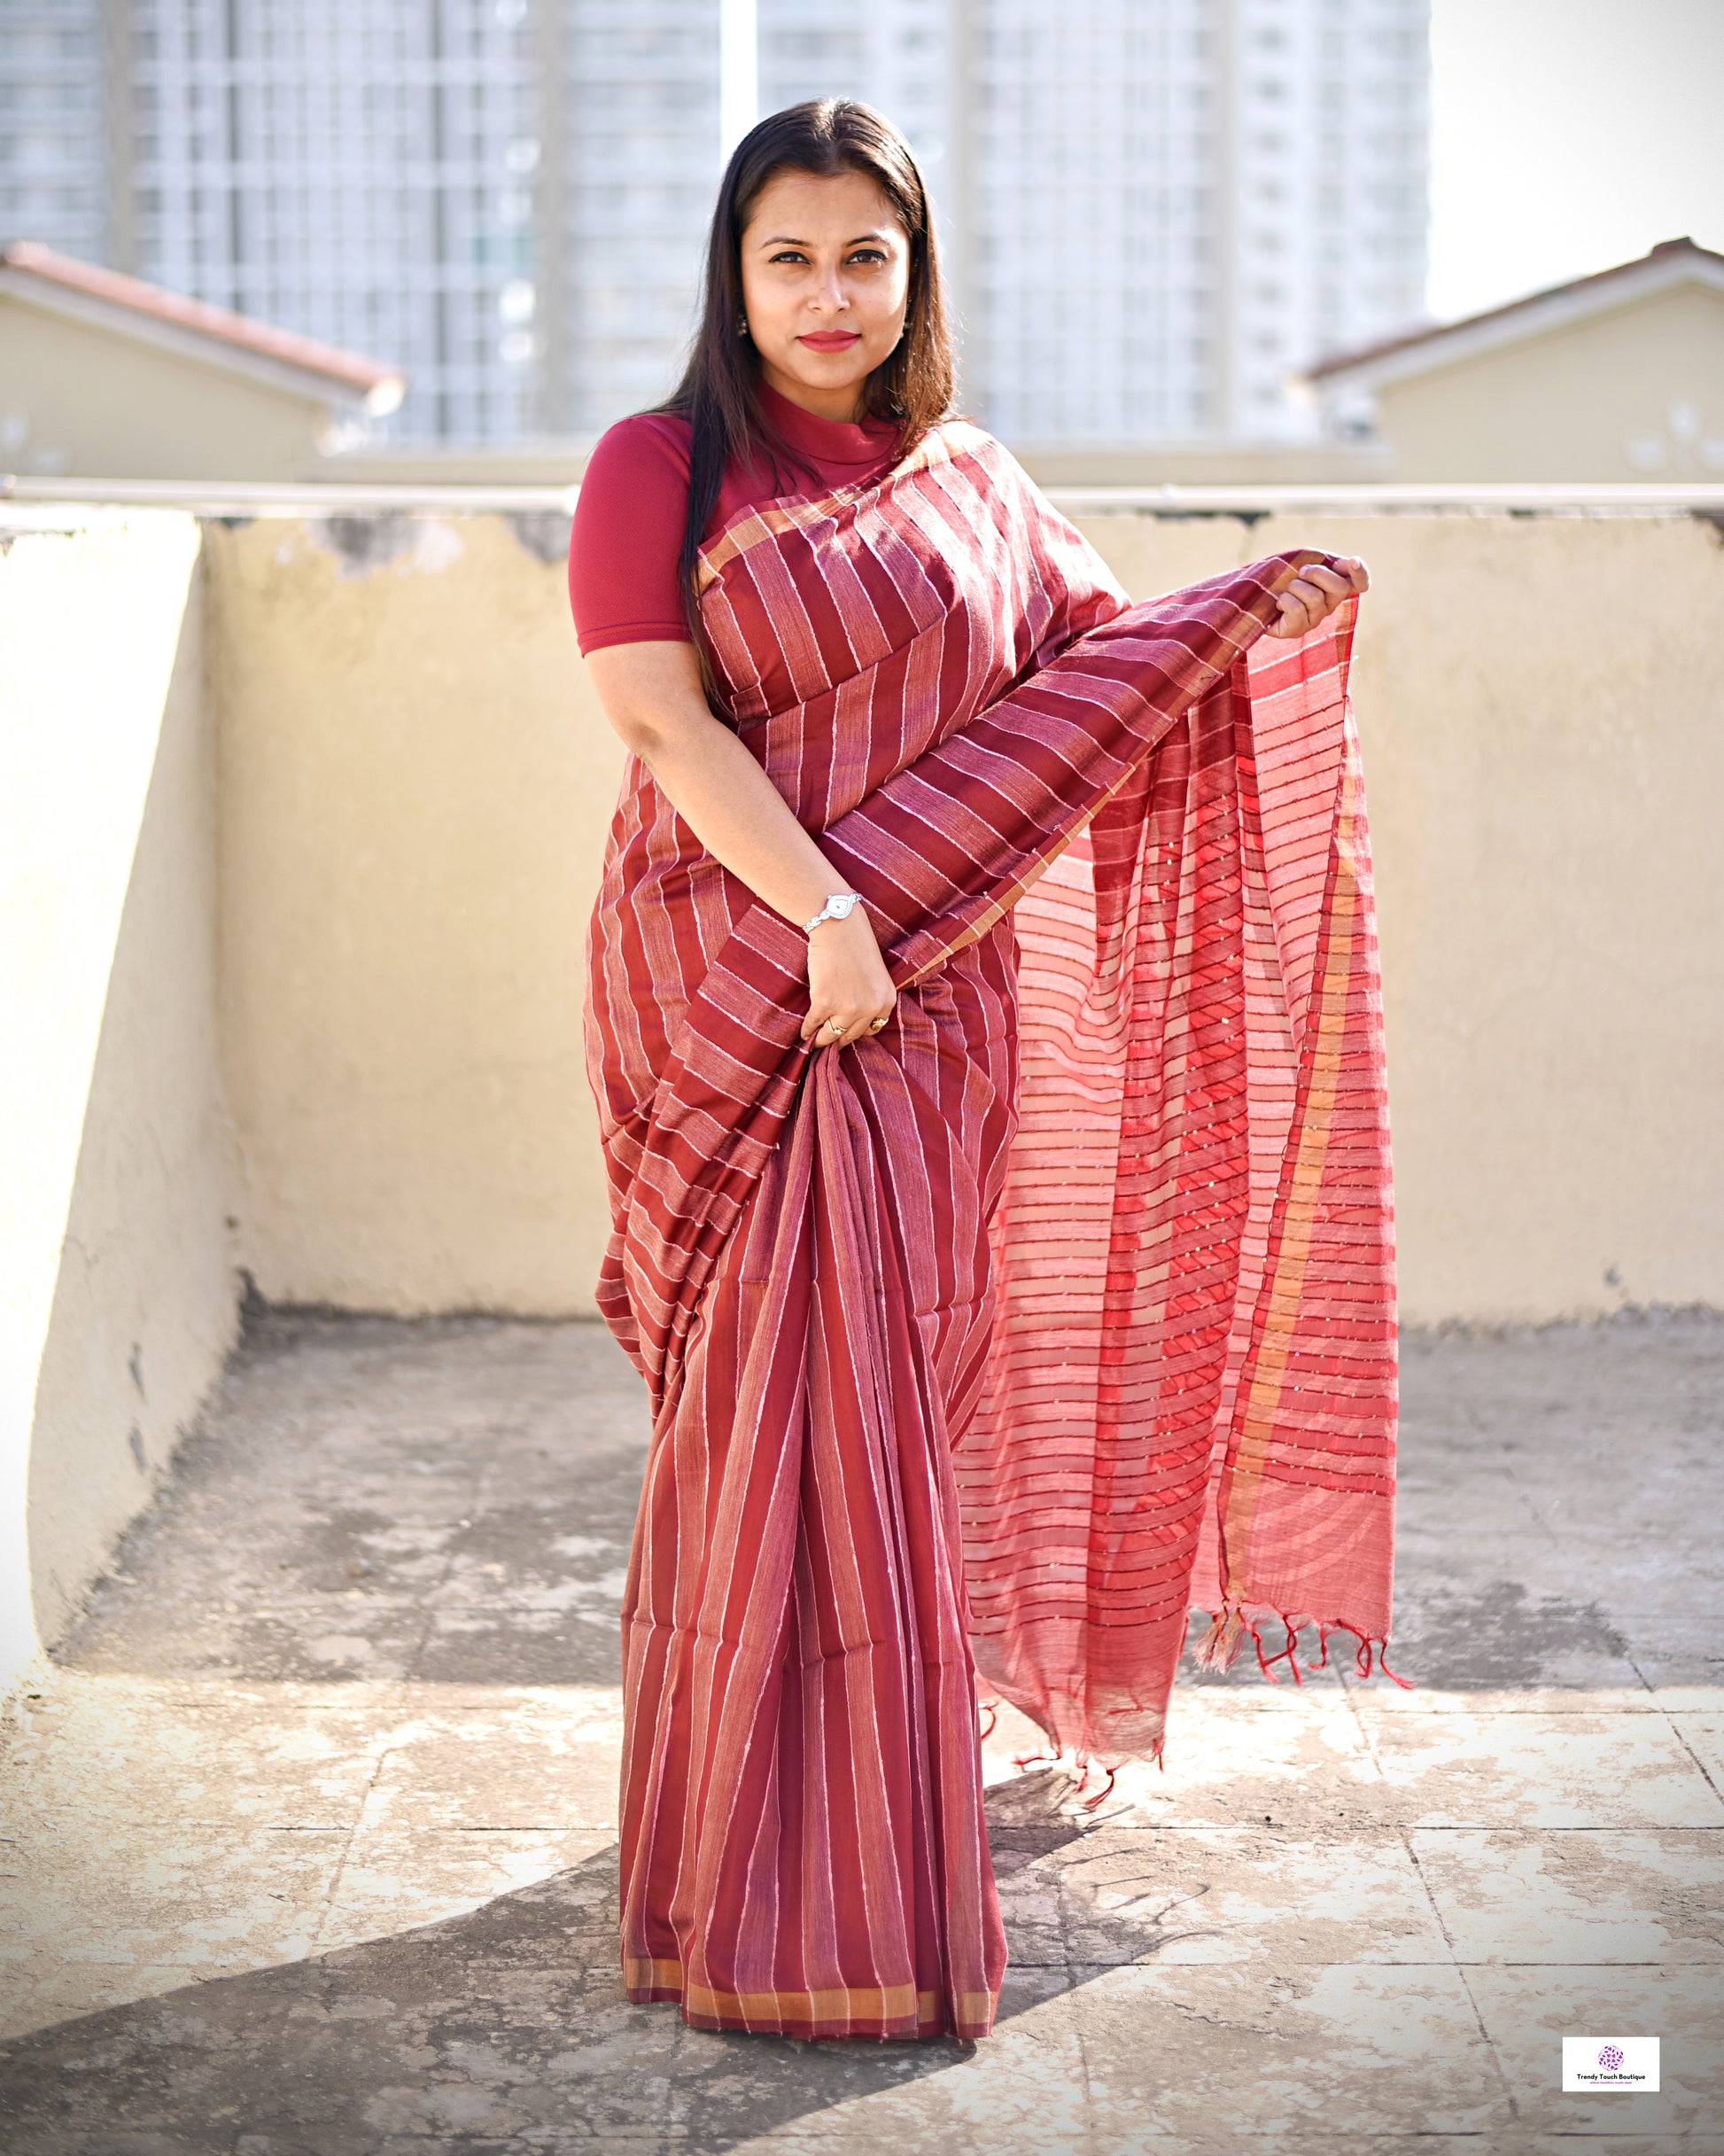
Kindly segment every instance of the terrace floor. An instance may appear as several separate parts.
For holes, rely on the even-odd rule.
[[[985,2044],[837,2046],[700,2033],[619,1999],[615,1973],[616,1615],[646,1430],[637,1382],[596,1327],[266,1319],[231,1366],[221,1399],[7,1735],[0,1860],[0,2146],[21,2156],[423,2156],[425,2151],[1038,2156],[1379,2151],[1724,2151],[1724,1685],[1719,1548],[1724,1510],[1724,1319],[1681,1314],[1498,1336],[1442,1335],[1407,1343],[1398,1662],[1416,1691],[1326,1672],[1296,1690],[1242,1671],[1181,1685],[1163,1773],[1131,1769],[1093,1814],[1060,1770],[1013,1771],[1028,1725],[1003,1726],[989,1745],[990,1816],[1013,1956],[998,2034]],[[1661,2037],[1660,2094],[1561,2094],[1561,2035]]]

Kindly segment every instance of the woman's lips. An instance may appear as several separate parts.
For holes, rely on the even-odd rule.
[[[804,334],[796,340],[810,349],[821,352],[836,352],[849,349],[860,341],[860,332],[833,331]]]

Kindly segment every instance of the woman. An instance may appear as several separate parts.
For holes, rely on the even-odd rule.
[[[975,1670],[1064,1745],[1104,1761],[1155,1751],[1195,1582],[1219,1655],[1270,1616],[1354,1629],[1368,1654],[1386,1631],[1393,1368],[1386,1141],[1368,865],[1342,677],[1358,563],[1284,557],[1138,608],[991,440],[948,413],[951,366],[928,200],[903,138],[865,106],[826,100],[763,121],[731,159],[712,224],[703,323],[677,397],[603,437],[583,484],[571,555],[571,597],[593,681],[630,755],[592,931],[589,1047],[614,1204],[601,1307],[650,1386],[655,1423],[625,1599],[622,1903],[624,1981],[633,2000],[674,1999],[696,2026],[874,2038],[989,2031],[1006,1958],[982,1815]]]

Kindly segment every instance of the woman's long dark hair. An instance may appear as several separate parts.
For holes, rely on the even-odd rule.
[[[735,147],[721,182],[709,237],[701,322],[681,382],[662,410],[687,418],[692,430],[688,502],[678,569],[690,625],[704,663],[695,586],[699,546],[732,459],[759,459],[779,472],[807,466],[763,416],[759,399],[759,361],[751,339],[737,333],[743,309],[740,240],[756,201],[771,177],[788,168],[826,177],[853,171],[876,182],[910,240],[910,264],[905,328],[897,346],[866,381],[864,409],[898,425],[900,454],[949,411],[953,388],[951,343],[926,188],[908,144],[892,124],[863,103],[831,97],[799,103],[762,120]]]

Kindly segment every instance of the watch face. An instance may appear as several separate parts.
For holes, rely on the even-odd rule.
[[[858,901],[853,895],[834,896],[829,903],[834,915],[841,919],[847,918]]]

